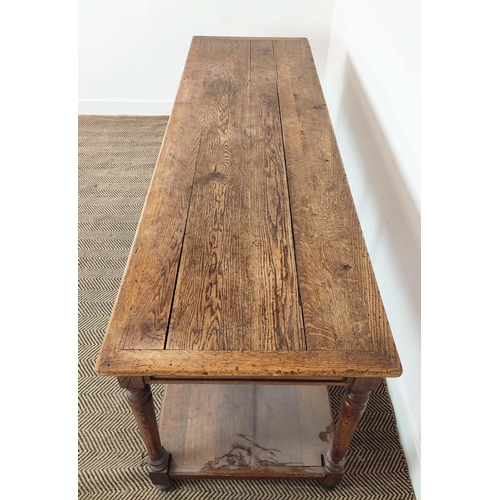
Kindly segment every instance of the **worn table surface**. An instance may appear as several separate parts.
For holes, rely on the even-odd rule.
[[[362,234],[309,45],[307,39],[194,37],[134,242],[96,367],[99,375],[135,375],[179,379],[318,380],[331,380],[344,377],[388,377],[401,375],[401,366]]]

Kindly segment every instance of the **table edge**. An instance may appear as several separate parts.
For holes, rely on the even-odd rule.
[[[311,379],[324,380],[341,377],[399,377],[402,373],[402,366],[398,356],[382,355],[376,352],[365,352],[354,360],[349,359],[349,352],[343,351],[207,351],[181,350],[101,350],[96,362],[95,369],[99,376],[148,376],[174,379],[178,378],[189,379],[221,378],[242,379],[246,378],[268,380],[285,379],[290,381]]]
[[[239,40],[243,41],[248,40],[304,40],[309,43],[308,37],[257,37],[235,36],[214,36],[198,35],[194,35],[191,40],[208,39],[234,40]]]

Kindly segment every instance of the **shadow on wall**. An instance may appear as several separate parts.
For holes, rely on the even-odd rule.
[[[349,152],[354,151],[357,158],[343,158],[350,184],[352,176],[353,193],[361,225],[366,221],[367,232],[365,236],[372,261],[382,263],[377,269],[380,273],[383,261],[387,259],[381,257],[380,252],[390,252],[392,266],[396,265],[398,274],[408,295],[415,321],[420,325],[420,275],[421,263],[420,213],[402,176],[400,168],[396,161],[349,56],[347,56],[343,91],[339,113],[339,142],[342,142],[344,130],[348,131],[345,140],[352,146],[345,149]],[[387,279],[385,274],[377,279]]]

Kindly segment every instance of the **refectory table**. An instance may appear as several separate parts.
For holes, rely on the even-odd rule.
[[[370,396],[384,377],[398,377],[402,370],[355,209],[310,48],[306,38],[231,38],[194,36],[124,275],[95,368],[100,375],[117,377],[127,396],[149,455],[151,480],[162,489],[169,489],[172,478],[307,478],[320,479],[327,488],[342,480],[346,451]],[[345,385],[345,395],[335,427],[331,422],[327,385]],[[157,424],[150,387],[152,383],[166,384],[161,415]]]

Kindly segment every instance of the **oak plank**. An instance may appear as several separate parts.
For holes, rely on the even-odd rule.
[[[204,95],[202,82],[211,61],[200,57],[200,41],[193,40],[189,53],[174,107],[165,134],[153,176],[117,298],[111,315],[102,350],[153,348],[163,349],[174,290],[194,175],[196,161],[201,134],[199,111]],[[192,80],[197,80],[197,84],[192,84]]]
[[[245,467],[206,469],[193,466],[172,466],[170,473],[171,479],[317,479],[323,479],[325,476],[325,469],[322,464],[321,466],[281,466],[259,467]]]
[[[358,353],[375,351],[381,355],[394,358],[394,363],[399,364],[394,343],[360,226],[310,48],[306,39],[293,41],[274,40],[274,47],[278,72],[278,83],[292,214],[296,256],[308,350],[343,350],[351,353],[353,359]]]
[[[213,79],[206,88],[208,105],[203,110],[206,125],[199,151],[181,263],[166,345],[166,349],[233,350],[305,350],[305,342],[298,293],[289,203],[276,81],[276,67],[271,40],[219,39],[206,39],[205,52],[218,54],[219,58],[211,64]]]

